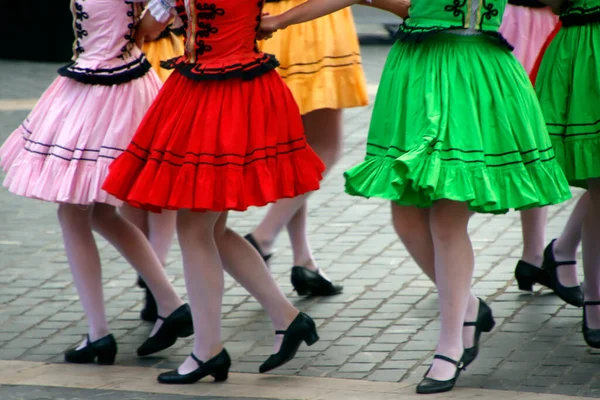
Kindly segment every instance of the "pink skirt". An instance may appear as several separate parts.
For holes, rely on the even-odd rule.
[[[109,166],[127,147],[146,112],[160,88],[161,82],[154,71],[150,71],[144,77],[119,85],[107,86],[83,84],[65,77],[58,77],[44,93],[26,120],[9,137],[0,149],[0,165],[7,173],[3,186],[17,195],[54,202],[88,205],[97,202],[120,206],[122,202],[101,189],[102,185],[109,172]]]
[[[549,7],[543,8],[532,8],[520,6],[516,6],[508,4],[504,15],[503,22],[500,28],[500,33],[515,47],[514,54],[525,68],[528,74],[530,74],[535,64],[537,58],[547,38],[553,31],[558,22],[558,16],[554,15]]]

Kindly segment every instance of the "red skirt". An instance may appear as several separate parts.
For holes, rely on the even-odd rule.
[[[289,90],[275,70],[250,80],[234,79],[194,81],[175,71],[166,82],[145,117],[126,151],[113,162],[103,188],[114,196],[135,206],[156,212],[166,209],[190,209],[196,211],[246,210],[249,206],[262,206],[282,198],[290,198],[318,189],[325,166],[307,143],[299,110]]]

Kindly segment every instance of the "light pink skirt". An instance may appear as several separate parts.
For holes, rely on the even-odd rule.
[[[532,8],[520,6],[516,6],[508,4],[504,16],[500,32],[515,48],[513,52],[525,68],[529,75],[547,38],[553,31],[558,21],[558,16],[554,15],[549,7],[543,8]]]
[[[137,128],[160,88],[161,82],[152,69],[143,77],[124,84],[109,86],[83,84],[65,77],[58,77],[44,93],[26,120],[9,137],[0,149],[0,166],[8,173],[3,184],[9,191],[22,196],[54,202],[88,205],[97,202],[120,206],[121,202],[101,189],[112,161],[121,154],[130,142]]]

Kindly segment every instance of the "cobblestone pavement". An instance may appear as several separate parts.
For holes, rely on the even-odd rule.
[[[343,194],[343,170],[362,159],[371,107],[346,111],[344,158],[323,183],[323,188],[311,198],[310,235],[319,263],[333,279],[346,285],[344,293],[335,297],[319,299],[299,299],[292,291],[289,281],[290,251],[286,236],[282,234],[272,268],[279,283],[297,306],[314,317],[320,328],[321,341],[309,348],[302,347],[297,358],[276,373],[281,374],[390,381],[417,382],[426,370],[438,334],[437,299],[433,286],[419,271],[394,233],[389,222],[389,206],[385,201],[354,198]],[[600,397],[600,355],[586,347],[580,333],[581,311],[566,305],[545,290],[529,296],[518,291],[513,279],[513,270],[521,250],[519,215],[514,212],[501,216],[475,215],[470,226],[476,253],[475,293],[491,303],[499,324],[493,333],[485,336],[481,356],[459,380],[458,386]],[[56,205],[19,198],[0,188],[0,359],[61,362],[64,348],[80,341],[86,332],[86,325],[70,275],[55,214]],[[115,251],[100,239],[108,317],[120,347],[117,363],[121,365],[174,367],[190,353],[190,340],[180,341],[174,348],[156,357],[137,359],[135,349],[149,333],[151,327],[138,319],[143,294],[134,285],[135,273]],[[265,314],[247,292],[228,279],[224,302],[223,336],[234,360],[233,371],[255,372],[271,350],[272,331]],[[0,100],[21,99],[23,104],[39,96],[55,76],[56,65],[0,61]],[[363,49],[365,67],[372,90],[377,83],[388,47],[369,46]],[[26,110],[10,111],[6,105],[0,113],[0,140],[4,140],[26,115]],[[556,235],[563,226],[574,200],[550,209],[549,237]],[[244,214],[234,214],[231,219],[234,229],[246,234],[257,222],[265,210],[254,209]],[[180,254],[175,243],[167,268],[179,293],[185,293]]]

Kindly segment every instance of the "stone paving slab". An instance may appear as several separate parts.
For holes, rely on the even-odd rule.
[[[0,385],[0,397],[4,400],[94,400],[118,399],[123,400],[195,400],[214,399],[214,397],[165,394],[159,394],[140,392],[131,392],[111,390],[102,390],[80,389],[64,388],[29,386],[4,386]],[[219,397],[223,400],[249,400],[249,398],[237,397]]]
[[[389,221],[389,206],[385,201],[354,198],[343,194],[342,171],[362,160],[372,106],[345,111],[345,142],[343,158],[323,183],[323,189],[313,195],[310,205],[310,237],[319,263],[331,277],[345,285],[344,294],[324,299],[295,297],[289,281],[291,254],[286,235],[281,236],[272,266],[273,273],[285,292],[300,309],[312,315],[319,326],[321,341],[309,348],[303,346],[295,359],[276,374],[414,383],[421,379],[430,361],[439,329],[437,317],[437,297],[433,286],[420,272],[394,233]],[[600,397],[600,355],[586,346],[581,336],[581,311],[566,305],[544,290],[531,295],[519,292],[513,279],[513,271],[521,250],[519,214],[511,213],[501,216],[476,215],[469,226],[476,254],[475,293],[490,302],[499,323],[493,333],[483,337],[483,348],[480,357],[459,380],[459,387],[494,389]],[[71,279],[56,218],[56,205],[17,197],[0,188],[0,359],[61,362],[63,350],[80,341],[86,332],[86,325]],[[120,365],[173,368],[190,353],[190,340],[181,340],[172,349],[153,357],[137,359],[135,350],[152,328],[138,319],[143,294],[134,286],[135,274],[115,250],[99,239],[102,258],[108,316],[120,350],[117,361]],[[233,371],[254,373],[270,351],[272,335],[268,318],[247,292],[227,278],[224,303],[223,337],[234,360]],[[54,78],[57,65],[0,61],[0,100],[37,98]],[[363,48],[364,63],[369,83],[376,87],[389,46],[370,46]],[[264,214],[265,209],[253,209],[244,214],[232,213],[231,224],[241,234],[249,232]],[[564,224],[573,204],[572,200],[550,208],[549,237],[556,236]],[[26,116],[27,111],[0,111],[0,141],[4,140]],[[178,293],[185,295],[181,258],[175,243],[167,267]]]

